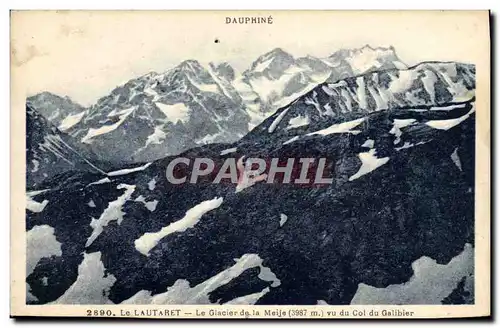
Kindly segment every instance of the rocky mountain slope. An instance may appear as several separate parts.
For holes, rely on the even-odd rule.
[[[243,138],[242,142],[253,143],[258,143],[262,134],[269,134],[265,142],[269,143],[271,139],[280,142],[290,142],[309,137],[319,133],[324,129],[331,129],[331,124],[352,121],[354,125],[368,113],[394,108],[412,108],[416,112],[425,112],[431,110],[437,117],[439,110],[433,111],[431,107],[451,103],[469,102],[474,98],[475,90],[475,69],[473,65],[453,63],[432,62],[434,63],[423,63],[407,69],[401,70],[394,69],[374,72],[338,81],[334,83],[325,82],[290,104],[278,110],[270,117]],[[452,105],[449,110],[456,113],[463,105]],[[399,130],[394,130],[393,134],[398,134]]]
[[[94,154],[80,145],[67,135],[61,132],[39,113],[29,104],[26,108],[26,167],[27,187],[30,189],[35,188],[43,181],[65,172],[76,171],[84,171],[96,173],[104,173],[103,169],[109,168],[108,166],[97,160]]]
[[[167,165],[178,156],[170,156],[136,167],[105,174],[82,172],[56,177],[40,185],[39,190],[28,193],[29,205],[25,214],[28,245],[27,302],[36,303],[101,304],[105,303],[166,304],[344,304],[380,301],[391,302],[390,297],[373,297],[374,291],[416,280],[418,297],[407,301],[420,303],[461,302],[457,290],[472,296],[470,250],[474,242],[474,173],[475,141],[474,66],[454,63],[426,63],[407,70],[379,71],[320,85],[268,118],[243,138],[231,144],[200,145],[183,152],[180,156],[193,160],[200,157],[212,158],[219,168],[228,157],[239,163],[245,158],[278,159],[305,158],[326,159],[325,173],[334,180],[330,183],[282,184],[279,176],[271,181],[261,180],[247,186],[227,179],[215,185],[207,175],[196,183],[172,184],[166,179]],[[419,284],[414,267],[432,260],[439,280],[431,285]],[[29,245],[48,244],[42,253]],[[402,289],[408,296],[413,290]]]
[[[358,49],[346,49],[340,50],[326,58],[319,58],[312,56],[301,57],[296,59],[290,54],[279,48],[273,50],[261,56],[233,83],[241,95],[252,119],[250,129],[259,124],[277,109],[288,104],[321,83],[326,82],[333,82],[376,70],[399,69],[407,68],[396,55],[394,48],[373,48],[367,45]]]
[[[163,74],[151,73],[132,80],[118,87],[91,107],[81,121],[73,127],[68,132],[83,143],[90,145],[94,152],[102,157],[114,162],[140,162],[160,158],[170,154],[175,154],[192,147],[209,143],[236,141],[246,133],[249,119],[243,107],[239,96],[227,81],[220,77],[210,65],[206,67],[193,60],[188,60]]]
[[[86,109],[82,106],[74,102],[68,97],[61,97],[49,92],[43,92],[27,98],[27,102],[34,108],[52,124],[62,131],[66,131],[79,122],[85,114]]]

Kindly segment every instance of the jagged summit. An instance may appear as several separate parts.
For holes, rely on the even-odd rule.
[[[203,70],[203,68],[201,64],[196,60],[192,59],[189,59],[182,62],[172,70],[190,71],[194,71],[193,72],[201,70]]]
[[[395,68],[400,69],[408,68],[398,57],[393,46],[385,48],[383,47],[373,47],[367,44],[360,48],[338,50],[328,57],[327,61],[335,65],[346,66],[356,75],[361,74],[365,72]]]
[[[258,74],[259,73],[265,74],[267,73],[273,76],[274,73],[281,73],[287,68],[294,64],[294,58],[292,55],[280,48],[276,48],[260,56],[257,60],[253,62],[250,68],[246,73],[246,75]]]
[[[77,103],[67,96],[62,97],[50,92],[45,91],[27,98],[27,102],[31,104],[35,108],[55,126],[64,131],[75,124],[83,117],[85,109],[84,107]]]
[[[277,47],[275,48],[263,55],[264,58],[264,56],[271,57],[278,57],[282,56],[289,57],[289,56],[293,57],[291,54],[279,47]]]

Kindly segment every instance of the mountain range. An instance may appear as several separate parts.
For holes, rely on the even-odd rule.
[[[387,304],[459,304],[474,303],[475,65],[451,62],[426,62],[408,68],[397,57],[392,48],[366,48],[338,51],[326,59],[307,57],[297,59],[278,48],[260,57],[241,76],[227,63],[203,65],[191,59],[162,74],[152,73],[127,82],[88,108],[68,111],[53,122],[42,115],[44,102],[27,101],[27,168],[28,184],[26,217],[27,245],[27,303],[32,304]],[[229,181],[215,184],[205,176],[195,184],[171,184],[165,177],[166,168],[176,157],[212,159],[218,168],[230,157],[237,163],[247,158],[325,158],[332,184],[289,184],[257,182],[246,185]]]
[[[148,161],[179,153],[190,148],[214,142],[233,142],[240,139],[271,114],[323,82],[335,82],[348,77],[378,69],[405,69],[406,65],[398,59],[393,48],[373,48],[366,46],[359,49],[338,51],[326,58],[307,57],[295,58],[279,47],[261,56],[239,75],[228,63],[204,65],[195,60],[187,60],[164,73],[149,73],[120,85],[87,109],[69,100],[46,92],[28,98],[28,102],[51,123],[74,138],[76,142],[86,144],[101,160],[124,164]]]

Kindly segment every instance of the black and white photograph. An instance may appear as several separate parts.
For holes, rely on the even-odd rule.
[[[460,306],[471,306],[471,315],[489,315],[488,301],[490,287],[477,279],[477,269],[489,273],[489,263],[477,257],[489,251],[489,192],[483,182],[488,179],[489,146],[484,147],[485,130],[489,134],[488,12],[224,12],[184,12],[12,11],[12,80],[22,131],[15,147],[21,180],[19,216],[15,218],[19,252],[16,285],[23,311],[42,316],[46,306],[55,317],[57,306],[79,306],[77,316],[147,317],[286,318],[343,317],[365,317],[407,318],[422,316],[414,306],[435,305],[432,316],[460,316]]]

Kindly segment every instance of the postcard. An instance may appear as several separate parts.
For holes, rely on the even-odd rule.
[[[166,319],[276,319],[392,319],[490,317],[490,32],[488,11],[11,11],[11,316],[96,317]]]

